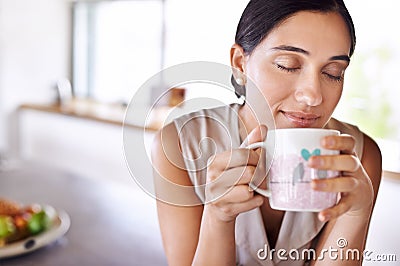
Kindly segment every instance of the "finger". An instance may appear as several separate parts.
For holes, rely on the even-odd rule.
[[[352,200],[350,194],[345,195],[341,197],[341,198],[337,204],[332,207],[319,212],[318,217],[320,221],[324,222],[330,220],[330,219],[334,219],[349,211],[351,207]]]
[[[355,148],[355,144],[356,142],[354,137],[350,135],[344,134],[343,135],[337,136],[326,136],[321,140],[321,144],[323,148],[334,150],[340,150],[342,153],[347,154],[354,154]]]
[[[235,216],[238,214],[249,211],[262,205],[264,201],[263,197],[259,195],[256,195],[247,201],[238,203],[224,205],[221,209],[225,214],[226,215],[231,216]]]
[[[360,166],[360,160],[354,155],[347,155],[341,154],[343,155],[325,155],[313,156],[309,158],[308,165],[309,167],[324,170],[333,170],[340,171],[355,172]]]
[[[230,174],[231,170],[233,175],[236,171],[240,171],[242,174],[240,178],[236,184],[234,185],[248,185],[254,177],[257,168],[254,166],[244,166],[246,167],[242,167],[242,169],[238,168],[228,170],[226,174]]]
[[[222,197],[230,193],[238,187],[243,187],[246,193],[251,192],[248,185],[250,181],[253,177],[255,171],[255,167],[248,166],[246,167],[236,168],[221,173],[221,175],[215,179],[212,179],[216,177],[208,176],[207,175],[208,181],[206,185],[206,190],[208,201],[213,201]]]
[[[222,187],[223,187],[227,188],[235,185],[244,184],[248,184],[252,179],[255,173],[256,169],[256,167],[252,166],[241,166],[243,167],[238,167],[227,170],[222,172],[218,172],[219,175],[214,174],[210,171],[208,174],[207,178],[208,178],[207,182],[214,182],[214,185],[217,184]]]
[[[242,166],[251,165],[256,166],[259,161],[259,155],[254,150],[244,149],[233,149],[235,150],[226,151],[209,158],[208,163],[209,168],[211,168],[217,171],[224,171],[229,169],[238,167]]]
[[[247,185],[237,185],[233,187],[232,187],[220,198],[220,202],[226,204],[231,204],[235,203],[246,202],[253,198],[254,196],[254,192],[250,190],[249,190]]]
[[[256,127],[248,134],[248,135],[241,145],[239,146],[241,147],[245,147],[252,143],[261,142],[266,138],[268,129],[265,125],[260,125]]]
[[[311,186],[314,190],[330,192],[350,192],[354,190],[358,185],[359,182],[357,178],[353,177],[345,177],[341,176],[341,177],[323,179],[319,179],[313,180],[312,179]]]

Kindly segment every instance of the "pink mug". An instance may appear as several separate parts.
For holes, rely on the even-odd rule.
[[[338,171],[328,171],[309,168],[307,162],[311,156],[340,154],[338,150],[328,150],[321,147],[320,142],[324,136],[341,134],[338,130],[307,128],[287,128],[287,129],[269,130],[265,141],[251,144],[245,147],[249,149],[264,148],[266,152],[264,169],[266,169],[266,174],[255,176],[249,186],[260,194],[269,198],[271,208],[279,210],[292,211],[302,211],[317,212],[332,206],[337,203],[337,193],[317,191],[311,188],[311,181],[314,179],[338,177]]]

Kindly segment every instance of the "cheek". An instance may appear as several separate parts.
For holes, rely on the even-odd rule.
[[[278,102],[290,96],[291,92],[294,85],[290,79],[284,79],[279,75],[274,75],[270,69],[264,72],[258,71],[254,73],[248,73],[248,75],[251,80],[258,89],[261,94],[266,98],[268,102],[271,107]],[[248,90],[247,97],[253,98],[258,97],[259,93],[254,93]]]
[[[342,93],[342,87],[337,87],[339,88],[327,88],[326,91],[327,91],[324,96],[324,99],[325,105],[331,109],[334,109],[337,105],[341,97]],[[333,110],[332,111],[333,113]]]

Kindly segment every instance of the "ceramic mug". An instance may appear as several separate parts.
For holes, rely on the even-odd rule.
[[[326,192],[313,190],[310,183],[313,179],[330,178],[338,176],[338,171],[320,170],[308,167],[307,162],[311,156],[326,155],[334,155],[339,154],[339,150],[329,150],[322,148],[320,143],[322,138],[329,135],[340,135],[339,131],[335,130],[315,128],[287,128],[287,129],[269,130],[265,141],[251,144],[245,147],[249,149],[264,148],[266,152],[264,157],[265,159],[265,172],[262,179],[255,177],[250,183],[250,187],[263,196],[269,197],[271,208],[279,210],[292,211],[304,211],[317,212],[330,207],[336,203],[337,199],[337,193],[333,192]]]

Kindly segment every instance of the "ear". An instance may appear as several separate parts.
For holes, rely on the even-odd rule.
[[[235,43],[231,48],[230,53],[230,57],[231,65],[233,69],[234,76],[237,77],[236,71],[234,70],[239,70],[240,72],[245,73],[245,69],[244,64],[245,66],[246,57],[245,53],[242,47],[239,45]]]

